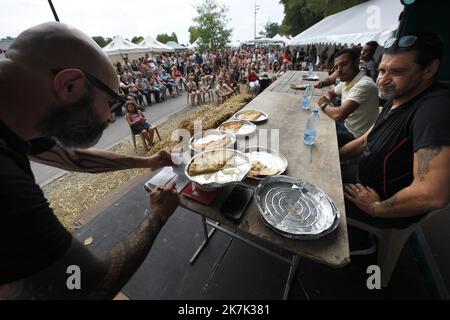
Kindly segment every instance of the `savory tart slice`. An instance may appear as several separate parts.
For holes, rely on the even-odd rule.
[[[244,122],[242,121],[229,121],[231,122],[226,122],[222,123],[219,127],[219,130],[227,131],[231,131],[235,133],[239,131],[239,129],[243,126]]]
[[[258,119],[262,114],[262,112],[255,110],[243,110],[238,116],[239,119],[242,120],[254,121]]]
[[[252,166],[249,172],[249,175],[254,177],[263,176],[271,176],[276,175],[279,171],[278,169],[274,169],[269,167],[258,161],[256,161],[252,163]]]
[[[197,175],[217,172],[221,170],[226,166],[229,167],[233,165],[231,161],[235,153],[224,150],[216,150],[211,152],[206,153],[194,159],[192,163],[189,166],[188,171],[189,175],[193,176]]]

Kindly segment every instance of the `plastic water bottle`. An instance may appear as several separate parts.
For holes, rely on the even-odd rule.
[[[314,145],[317,136],[317,132],[319,125],[320,120],[318,108],[314,108],[313,112],[312,112],[308,118],[306,126],[306,129],[304,133],[304,144],[309,145]]]
[[[308,76],[312,76],[313,74],[314,68],[314,64],[311,62],[310,61],[308,68]]]
[[[312,85],[308,85],[305,90],[305,92],[303,98],[302,109],[305,110],[309,110],[309,107],[313,91],[313,87]]]

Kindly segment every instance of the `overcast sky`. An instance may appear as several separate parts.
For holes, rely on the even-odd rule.
[[[119,34],[129,39],[136,35],[156,37],[159,33],[176,33],[180,43],[186,44],[189,39],[188,27],[194,24],[192,20],[196,15],[194,5],[200,3],[201,0],[52,0],[61,21],[72,25],[91,36],[99,35],[109,37]],[[47,21],[53,21],[54,19],[47,0],[0,0],[0,38],[11,36],[15,37],[23,30],[31,26]],[[229,27],[233,28],[232,41],[243,41],[253,39],[254,29],[254,10],[255,0],[218,0],[219,3],[224,4],[228,7]],[[257,14],[257,33],[263,29],[263,25],[268,21],[281,23],[284,15],[282,6],[278,0],[256,0],[260,8]]]

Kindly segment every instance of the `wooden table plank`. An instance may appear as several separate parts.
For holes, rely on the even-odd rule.
[[[308,73],[305,71],[287,71],[283,76],[276,80],[272,85],[268,87],[265,91],[280,92],[290,93],[295,95],[299,95],[303,96],[305,90],[298,90],[290,88],[290,84],[294,84],[307,83],[313,85],[317,83],[317,81],[311,81],[303,80],[302,76]],[[327,86],[322,88],[314,88],[313,92],[313,96],[323,96],[331,87]],[[320,80],[322,80],[328,77],[328,72],[314,72],[314,74],[318,75]]]
[[[312,147],[303,144],[303,135],[309,113],[300,108],[301,97],[295,94],[279,92],[275,90],[267,90],[250,102],[244,109],[257,109],[266,112],[269,117],[268,121],[258,126],[258,133],[249,139],[238,139],[237,144],[238,150],[250,146],[262,146],[277,150],[288,159],[288,168],[286,174],[290,176],[306,179],[327,193],[335,203],[341,214],[340,224],[336,231],[321,239],[310,241],[303,241],[288,239],[277,234],[267,227],[263,222],[256,204],[253,200],[239,223],[235,223],[221,216],[218,210],[221,203],[226,197],[227,190],[220,196],[220,200],[213,206],[207,206],[184,197],[180,200],[184,207],[226,225],[231,226],[251,237],[262,239],[291,252],[330,266],[341,267],[346,265],[349,261],[349,254],[347,228],[335,126],[334,121],[321,114],[321,118],[316,145]],[[288,73],[278,80],[283,80],[277,85],[272,87],[286,88],[290,81],[296,81],[297,75]],[[247,178],[243,183],[255,187],[258,182]],[[317,95],[312,101],[317,102]]]

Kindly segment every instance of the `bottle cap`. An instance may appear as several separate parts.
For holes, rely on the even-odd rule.
[[[313,110],[313,112],[318,113],[319,111],[317,107],[316,106]]]

